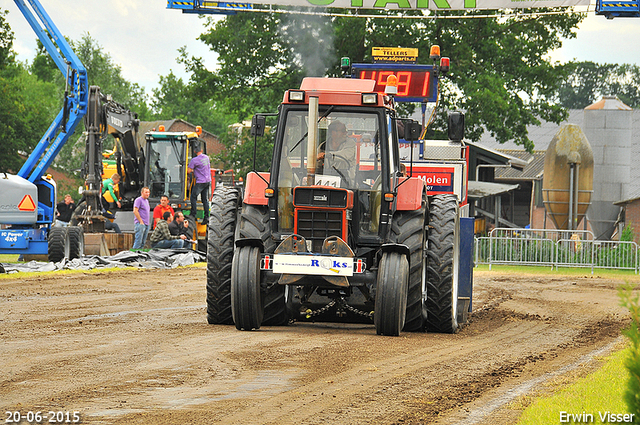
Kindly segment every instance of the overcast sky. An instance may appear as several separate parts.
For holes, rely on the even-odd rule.
[[[216,55],[196,38],[203,32],[204,20],[195,15],[182,14],[179,10],[167,10],[165,0],[39,0],[61,33],[72,40],[77,41],[87,32],[110,55],[115,63],[121,66],[124,78],[142,86],[149,92],[158,86],[159,76],[168,74],[170,70],[187,80],[182,65],[177,63],[178,48],[185,45],[189,54],[202,57],[206,66],[212,70],[216,63]],[[563,48],[552,53],[552,59],[564,62],[572,59],[602,63],[627,63],[640,64],[640,49],[637,44],[640,39],[640,18],[619,18],[608,20],[591,12],[579,28],[576,39],[565,41]],[[20,60],[32,60],[35,54],[36,36],[13,0],[0,0],[0,8],[9,10],[8,21],[15,35],[14,48]]]

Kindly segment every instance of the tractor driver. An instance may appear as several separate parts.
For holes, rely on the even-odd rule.
[[[320,174],[339,175],[344,181],[343,186],[348,186],[354,181],[356,164],[356,145],[354,140],[347,137],[347,130],[345,124],[339,121],[334,121],[329,125],[327,133],[327,140],[319,146],[317,173]]]

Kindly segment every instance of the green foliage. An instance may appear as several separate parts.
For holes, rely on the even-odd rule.
[[[246,178],[247,173],[253,170],[254,144],[254,138],[250,136],[250,130],[244,127],[238,134],[237,130],[231,129],[220,137],[220,140],[226,148],[222,153],[214,157],[214,161],[219,161],[223,163],[225,169],[232,169],[236,171],[235,178]],[[266,131],[264,137],[259,137],[255,140],[257,144],[256,155],[256,171],[270,171],[273,148],[274,136],[272,132]]]
[[[50,83],[40,81],[28,72],[24,65],[15,61],[15,54],[12,50],[13,40],[13,35],[8,24],[5,19],[6,11],[0,11],[0,132],[3,138],[0,154],[0,171],[14,173],[18,172],[24,161],[19,154],[31,152],[48,127],[60,106],[55,104],[60,100],[52,101],[50,96],[55,93],[55,86]]]
[[[628,285],[620,289],[619,294],[621,301],[621,305],[630,310],[631,324],[623,333],[628,337],[631,345],[629,355],[625,361],[625,365],[629,373],[629,377],[624,397],[630,413],[635,414],[636,421],[633,423],[640,423],[640,296],[634,292],[632,285]]]
[[[12,51],[14,35],[5,17],[8,13],[8,11],[0,9],[0,69],[4,69],[15,61],[15,53]]]
[[[204,101],[194,94],[194,90],[188,86],[171,72],[169,75],[160,77],[160,82],[161,88],[153,90],[154,97],[151,104],[154,111],[154,119],[158,120],[181,119],[193,124],[202,126],[202,128],[214,134],[221,134],[226,133],[228,125],[234,122],[233,118],[227,114],[211,100]]]
[[[189,58],[184,54],[182,60],[192,74],[191,79],[202,99],[212,99],[220,107],[232,114],[237,121],[245,120],[257,112],[274,112],[286,89],[299,86],[303,76],[322,76],[336,59],[324,46],[330,46],[333,34],[328,18],[311,18],[295,15],[268,13],[241,13],[218,21],[208,20],[208,31],[199,38],[218,54],[219,70],[209,71],[204,67],[200,58]]]
[[[592,62],[571,62],[564,65],[569,74],[561,86],[558,95],[560,103],[566,108],[575,109],[583,109],[598,100],[604,95],[615,95],[626,104],[634,109],[640,107],[640,67],[636,64],[599,64]]]
[[[635,235],[634,228],[629,225],[627,225],[623,230],[620,237],[620,241],[623,241],[630,242],[634,241]]]

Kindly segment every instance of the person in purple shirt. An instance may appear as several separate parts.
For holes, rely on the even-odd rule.
[[[202,224],[208,224],[210,211],[208,198],[211,185],[211,169],[209,157],[203,153],[203,149],[201,145],[196,146],[196,156],[192,158],[188,165],[188,173],[193,173],[195,180],[195,184],[192,189],[190,198],[191,206],[190,215],[196,220],[197,206],[197,198],[200,194],[204,210],[204,215]]]
[[[150,227],[150,207],[148,199],[150,195],[150,189],[144,186],[141,190],[141,195],[135,199],[133,210],[135,218],[134,219],[134,243],[132,249],[139,249],[143,248],[146,242]]]

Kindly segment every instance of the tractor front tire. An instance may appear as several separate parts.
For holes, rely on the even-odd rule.
[[[230,188],[220,188],[214,192],[211,204],[207,241],[207,299],[207,320],[209,324],[233,324],[231,305],[231,273],[234,250],[234,237],[236,225],[237,210],[239,201],[238,190]]]
[[[259,329],[262,322],[264,313],[263,294],[260,287],[260,249],[257,247],[248,246],[237,248],[233,260],[231,286],[231,294],[232,314],[235,325],[238,330],[250,330]]]
[[[428,237],[427,302],[427,330],[431,332],[448,333],[456,333],[458,329],[458,294],[459,248],[459,230],[458,203],[456,195],[437,195],[432,198],[429,211],[430,216]]]
[[[382,256],[379,267],[375,299],[374,322],[377,335],[398,336],[403,328],[405,321],[407,305],[407,292],[409,273],[409,265],[407,259],[403,254],[396,252],[385,252]]]
[[[236,229],[236,241],[244,238],[261,239],[264,249],[264,253],[272,254],[275,250],[276,244],[272,237],[270,221],[267,207],[256,206],[252,205],[243,205]],[[288,325],[290,318],[286,305],[285,286],[277,284],[277,279],[261,281],[261,287],[264,294],[264,313],[262,325],[269,326],[275,326]]]

